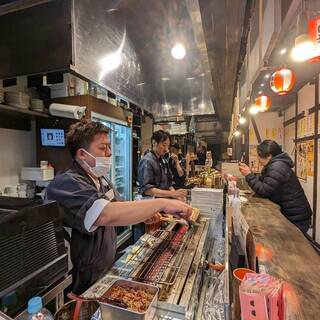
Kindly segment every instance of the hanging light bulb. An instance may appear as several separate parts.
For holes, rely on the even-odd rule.
[[[234,136],[238,137],[239,135],[240,137],[241,132],[238,130],[237,130],[234,132]]]
[[[285,95],[293,88],[295,81],[295,75],[292,70],[286,68],[282,68],[274,72],[272,75],[270,83],[270,88],[271,88],[273,92],[277,93],[279,95]]]
[[[308,59],[308,61],[309,63],[320,62],[320,17],[319,15],[308,21],[308,30],[310,39],[312,42],[314,46],[314,51],[312,57]]]
[[[298,16],[297,21],[296,29],[297,35],[295,41],[295,45],[291,52],[291,55],[294,61],[301,62],[306,61],[311,58],[314,54],[314,45],[308,33],[308,26],[305,8],[305,3],[303,0],[302,5],[302,11],[300,15]]]
[[[246,122],[246,118],[242,117],[239,118],[239,123],[241,124],[245,124]]]
[[[258,106],[254,105],[252,105],[249,110],[250,114],[254,115],[258,113],[259,113],[260,109]]]
[[[268,110],[271,106],[271,101],[270,97],[269,97],[265,95],[260,95],[262,96],[259,96],[255,99],[255,103],[258,108],[259,108],[259,112],[264,112]]]
[[[298,36],[297,36],[295,40],[295,45],[293,49],[292,50],[291,55],[294,61],[301,62],[306,61],[312,58],[314,54],[314,45],[311,40],[308,34],[302,34]]]
[[[180,60],[184,58],[186,53],[185,47],[180,43],[176,43],[174,47],[172,48],[171,53],[174,58],[178,60]]]

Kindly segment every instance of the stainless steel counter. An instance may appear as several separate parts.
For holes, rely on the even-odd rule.
[[[158,302],[156,319],[190,319],[194,318],[198,311],[199,299],[201,295],[205,298],[206,286],[209,283],[204,283],[205,266],[204,262],[207,258],[209,251],[212,246],[213,237],[209,219],[202,219],[199,225],[191,230],[192,234],[190,240],[183,253],[183,257],[181,261],[181,266],[173,284],[169,286],[165,284],[157,283],[153,283],[160,287],[162,291],[160,295],[160,301]],[[114,280],[122,277],[131,279],[122,272],[121,267],[127,256],[127,254],[117,261],[112,269],[99,281],[85,292],[84,296],[89,298],[100,297],[107,289]]]
[[[165,230],[154,232],[152,237],[145,235],[133,246],[127,248],[126,253],[117,261],[106,275],[84,293],[84,297],[91,298],[100,298],[115,279],[123,278],[152,283],[160,288],[160,292],[157,308],[156,319],[209,319],[212,311],[219,314],[219,319],[229,320],[229,270],[228,261],[229,251],[228,244],[224,240],[224,235],[229,233],[222,214],[222,197],[216,192],[215,199],[208,191],[206,203],[203,203],[203,194],[199,196],[197,200],[207,212],[206,217],[201,217],[198,225],[191,227],[183,236],[178,246],[172,246],[179,232],[177,225],[169,224]],[[207,261],[212,262],[219,262],[225,264],[226,270],[221,273],[207,269]],[[164,252],[169,249],[170,261],[161,265]],[[214,299],[208,301],[208,290]]]

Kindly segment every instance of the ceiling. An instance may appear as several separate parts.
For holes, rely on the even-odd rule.
[[[231,116],[238,61],[246,1],[239,0],[234,7],[234,1],[204,0],[159,0],[155,1],[137,0],[110,1],[104,1],[105,8],[108,13],[108,18],[118,22],[122,21],[126,28],[127,36],[134,48],[140,63],[142,76],[137,84],[139,92],[143,97],[145,107],[157,116],[185,115],[190,116],[216,113],[221,120],[229,120]],[[178,41],[186,47],[186,57],[181,60],[174,59],[171,55],[171,49]]]
[[[156,116],[164,117],[181,115],[186,116],[215,115],[219,121],[228,122],[231,117],[238,67],[240,48],[243,36],[243,29],[247,0],[237,0],[237,6],[233,0],[116,0],[78,0],[74,2],[75,8],[74,14],[75,20],[74,34],[75,40],[75,58],[74,71],[89,79],[94,81],[135,103],[142,106]],[[119,48],[123,49],[121,64],[106,73],[101,72],[101,58],[117,52]],[[51,0],[24,0],[10,1],[0,0],[1,9],[16,4],[12,8],[21,8]],[[178,42],[182,43],[186,50],[186,56],[181,60],[174,59],[171,55],[171,49]]]
[[[247,1],[240,0],[236,2],[236,6],[234,0],[213,0],[209,1],[205,0],[199,0],[206,43],[209,59],[213,85],[212,96],[214,103],[216,112],[221,120],[229,120],[232,112],[233,102],[235,90],[235,82],[238,69],[239,54],[243,30],[246,7]]]

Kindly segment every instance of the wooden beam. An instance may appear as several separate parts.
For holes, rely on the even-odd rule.
[[[317,194],[318,172],[318,139],[319,137],[318,132],[319,108],[319,74],[316,78],[315,89],[315,115],[314,120],[315,118],[314,133],[314,170],[313,191],[313,226],[312,237],[314,241],[316,237],[316,228],[317,206]]]
[[[261,136],[260,136],[258,128],[255,120],[254,117],[251,117],[251,119],[253,127],[258,143],[259,145],[262,141]]]
[[[318,139],[320,138],[320,135],[318,134],[315,135],[307,136],[306,137],[298,138],[294,140],[297,143],[299,143],[311,140]]]
[[[303,118],[304,118],[305,114],[304,110],[303,112],[302,112],[296,116],[290,119],[286,120],[283,124],[284,128],[285,127],[293,123],[295,123],[296,119],[297,121],[299,120]],[[309,110],[309,114],[311,113]]]
[[[294,138],[295,146],[295,156],[294,154],[295,160],[295,174],[297,174],[297,153],[296,149],[297,145],[297,128],[298,118],[297,120],[298,112],[298,90],[296,93],[295,110],[295,140]]]

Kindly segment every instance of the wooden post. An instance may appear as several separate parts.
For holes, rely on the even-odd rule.
[[[253,127],[258,143],[259,145],[262,141],[257,125],[255,120],[254,117],[251,117],[251,119]]]
[[[295,162],[295,174],[297,174],[297,130],[298,118],[297,120],[298,112],[298,92],[296,93],[295,110],[295,138],[294,142],[295,146],[295,156],[294,154]]]
[[[314,131],[314,169],[313,200],[313,228],[312,237],[314,241],[316,237],[316,228],[317,206],[317,192],[318,170],[318,132],[319,110],[319,74],[315,79],[315,115],[314,120],[315,118]]]

